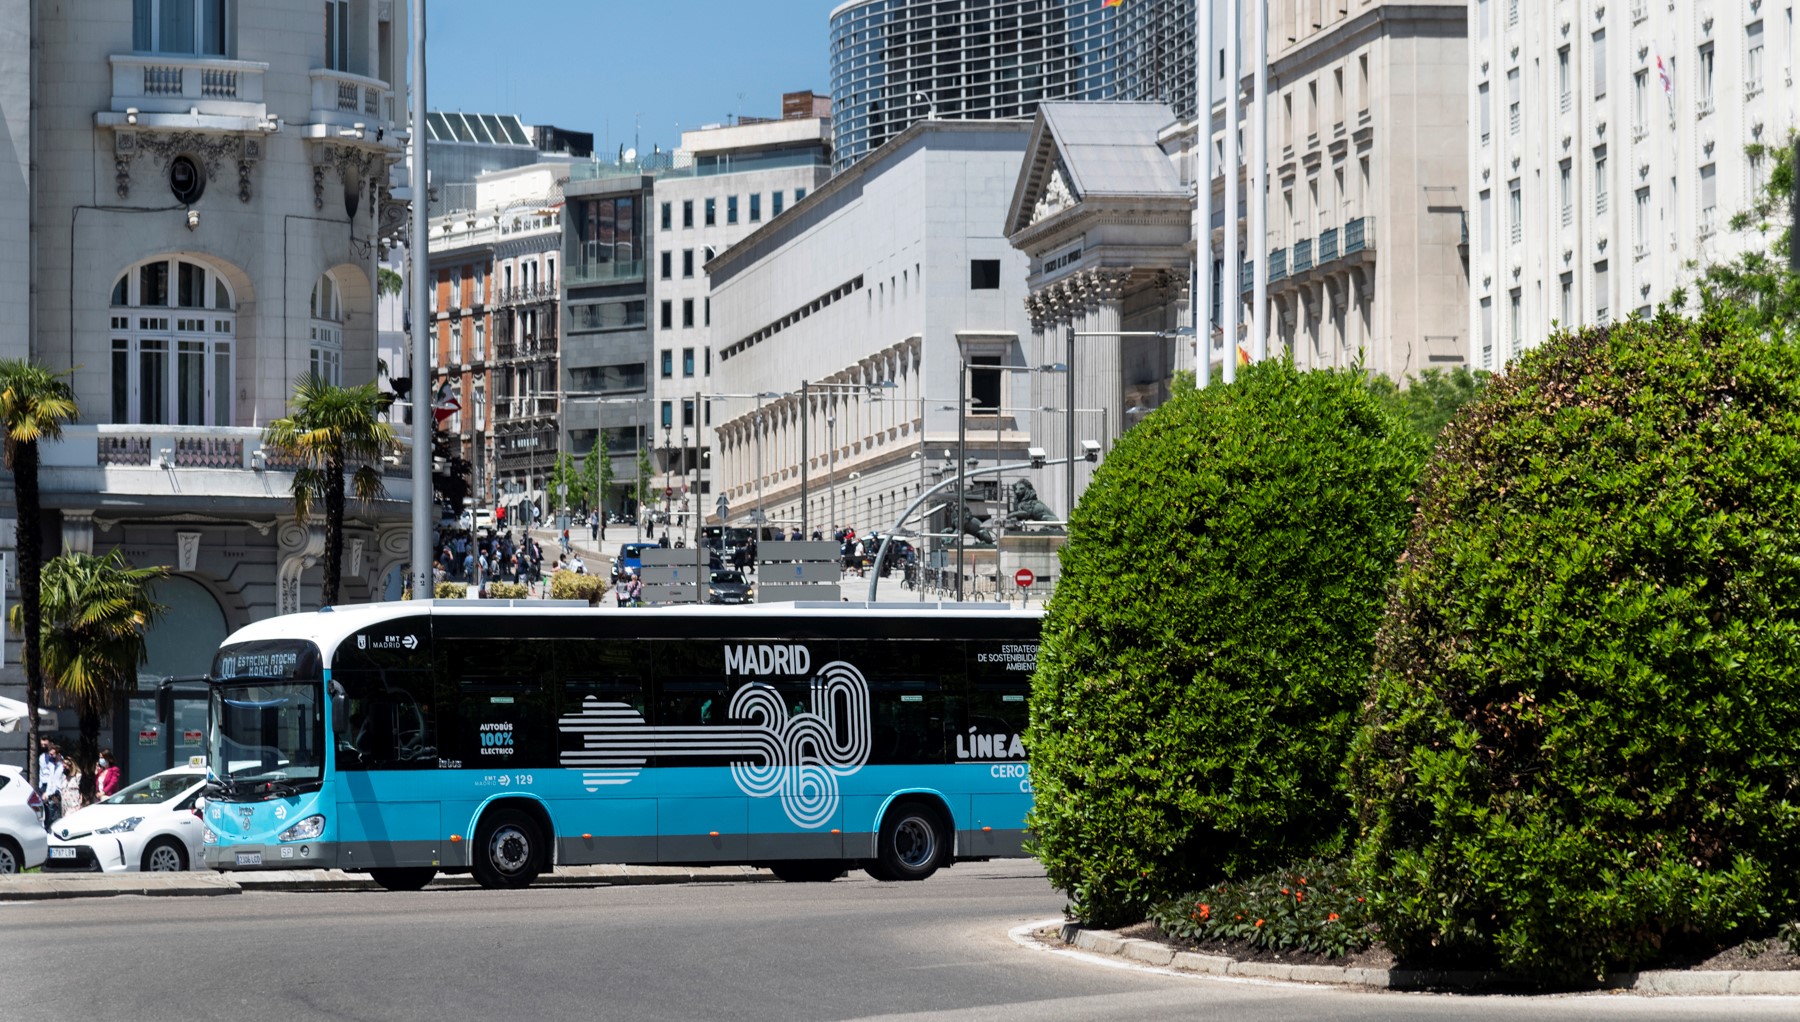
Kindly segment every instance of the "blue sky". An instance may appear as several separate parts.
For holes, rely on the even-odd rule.
[[[620,144],[633,145],[634,124],[642,151],[674,146],[680,130],[726,121],[730,115],[779,116],[781,93],[809,89],[829,95],[829,12],[839,0],[512,0],[427,0],[428,109],[517,114],[525,121],[594,133],[597,150],[615,155]]]

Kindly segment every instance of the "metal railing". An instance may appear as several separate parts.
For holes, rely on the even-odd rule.
[[[1312,269],[1314,264],[1313,257],[1313,239],[1306,239],[1293,244],[1292,272],[1297,274]]]
[[[1328,228],[1321,231],[1317,240],[1317,262],[1321,264],[1336,260],[1339,255],[1338,247],[1339,233],[1337,228]]]
[[[1269,269],[1268,282],[1274,283],[1284,279],[1288,276],[1288,253],[1286,248],[1269,252]]]
[[[1373,247],[1373,217],[1359,217],[1346,221],[1343,231],[1343,251],[1345,255],[1350,255]],[[1465,217],[1462,229],[1463,244],[1467,244],[1467,225]]]

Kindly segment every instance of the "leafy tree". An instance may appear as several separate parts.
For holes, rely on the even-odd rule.
[[[1703,306],[1730,305],[1740,309],[1744,323],[1766,335],[1791,337],[1800,318],[1800,277],[1790,271],[1788,262],[1792,244],[1792,192],[1796,170],[1793,160],[1794,133],[1791,129],[1785,142],[1778,144],[1753,143],[1744,149],[1750,160],[1767,160],[1770,167],[1765,187],[1748,208],[1734,215],[1728,224],[1734,232],[1753,232],[1762,243],[1728,261],[1701,266],[1697,289]],[[1686,293],[1678,289],[1671,302],[1678,307],[1685,303]]]
[[[600,497],[600,511],[604,514],[608,497],[612,488],[616,482],[612,456],[602,445],[599,449],[597,473],[598,477],[597,484]],[[601,523],[604,529],[604,516]]]
[[[23,630],[28,712],[28,768],[34,788],[38,781],[36,752],[40,741],[38,709],[43,700],[41,575],[42,571],[42,517],[39,483],[40,439],[60,439],[63,424],[77,420],[80,408],[66,380],[68,373],[56,373],[26,360],[0,360],[0,426],[5,429],[4,461],[14,477],[18,518],[15,533],[21,601],[18,616]]]
[[[392,296],[401,294],[404,288],[404,281],[400,274],[388,268],[382,267],[378,269],[377,282],[378,296]]]
[[[649,448],[640,446],[637,454],[636,471],[636,480],[634,486],[634,497],[640,516],[647,503],[646,498],[653,487],[654,473]]]
[[[1403,389],[1387,376],[1372,374],[1367,378],[1370,391],[1397,417],[1413,426],[1428,442],[1433,440],[1461,408],[1478,397],[1492,374],[1459,366],[1448,372],[1441,369],[1424,369]]]
[[[75,701],[80,715],[80,741],[77,761],[84,765],[82,784],[84,799],[93,798],[95,774],[91,768],[98,758],[100,719],[110,708],[114,694],[135,688],[138,667],[148,659],[143,631],[163,608],[148,597],[148,583],[167,574],[164,567],[133,568],[117,548],[101,557],[75,552],[51,559],[43,569],[41,588],[44,623],[43,666],[48,682]],[[10,623],[16,628],[23,622],[22,606],[9,610]]]
[[[1086,921],[1135,922],[1154,904],[1225,878],[1244,878],[1312,856],[1341,852],[1351,823],[1340,770],[1367,683],[1373,636],[1411,512],[1410,494],[1424,456],[1424,442],[1371,397],[1359,371],[1299,371],[1286,359],[1245,367],[1234,384],[1181,392],[1119,439],[1071,517],[1069,538],[1060,555],[1062,576],[1045,618],[1026,741],[1036,796],[1028,825],[1049,875]]]
[[[315,504],[322,501],[326,528],[326,559],[321,597],[323,606],[335,605],[339,599],[346,493],[345,471],[355,462],[350,488],[356,500],[367,504],[385,495],[378,463],[396,442],[391,424],[383,417],[393,399],[372,382],[352,387],[335,386],[308,372],[296,381],[291,416],[274,420],[265,428],[264,443],[300,457],[304,464],[295,471],[292,489],[296,520],[303,522],[312,514]]]
[[[549,499],[552,513],[568,509],[571,503],[571,497],[579,484],[579,476],[572,456],[567,452],[559,452],[555,458],[548,482]]]
[[[1800,787],[1794,750],[1800,717],[1800,346],[1768,343],[1755,330],[1756,310],[1716,304],[1691,321],[1672,312],[1557,337],[1525,354],[1443,433],[1417,498],[1419,508],[1375,643],[1374,683],[1348,767],[1361,833],[1357,861],[1385,942],[1409,965],[1496,966],[1548,982],[1576,981],[1771,930],[1800,910]]]
[[[580,465],[579,478],[583,504],[592,503],[596,511],[603,502],[604,494],[600,487],[600,463],[606,460],[600,441],[583,457]]]

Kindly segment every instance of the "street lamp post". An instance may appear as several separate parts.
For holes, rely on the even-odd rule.
[[[429,223],[427,166],[425,0],[410,0],[410,19],[412,71],[410,151],[410,198],[411,212],[409,297],[412,327],[412,389],[413,418],[411,567],[415,599],[432,594],[432,555],[431,512],[433,485],[431,469],[434,414],[431,404],[431,350],[435,337],[435,327],[428,315],[427,286]]]
[[[828,482],[829,506],[828,525],[835,531],[838,524],[835,497],[835,458],[836,454],[835,433],[835,415],[828,415],[826,419],[828,434]]]

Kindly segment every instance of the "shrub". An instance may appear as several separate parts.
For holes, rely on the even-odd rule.
[[[1036,797],[1029,821],[1036,853],[1082,919],[1100,924],[1140,920],[1151,905],[1228,877],[1241,877],[1340,848],[1350,819],[1339,775],[1357,706],[1366,690],[1374,629],[1410,513],[1408,498],[1423,455],[1419,436],[1383,411],[1354,371],[1299,372],[1282,361],[1248,367],[1235,385],[1182,393],[1120,439],[1072,516],[1060,582],[1046,614],[1027,742]]]
[[[554,571],[551,577],[550,592],[552,599],[563,600],[585,600],[591,604],[597,602],[601,594],[601,579],[597,576],[565,570]]]
[[[1199,943],[1244,940],[1254,947],[1276,950],[1296,949],[1337,957],[1369,947],[1373,941],[1366,901],[1350,876],[1345,863],[1312,860],[1243,881],[1221,883],[1155,907],[1148,918],[1171,936]]]
[[[1357,856],[1384,939],[1403,960],[1495,966],[1542,981],[1567,982],[1649,962],[1671,944],[1709,943],[1792,916],[1800,861],[1800,517],[1800,350],[1754,339],[1723,309],[1694,323],[1671,315],[1558,337],[1526,356],[1441,435],[1377,647],[1373,696],[1349,765],[1363,837]]]
[[[501,582],[492,582],[487,585],[488,599],[526,599],[529,595],[529,587],[524,583]]]
[[[434,586],[433,594],[435,599],[465,599],[467,594],[467,584],[452,582],[437,582]]]

